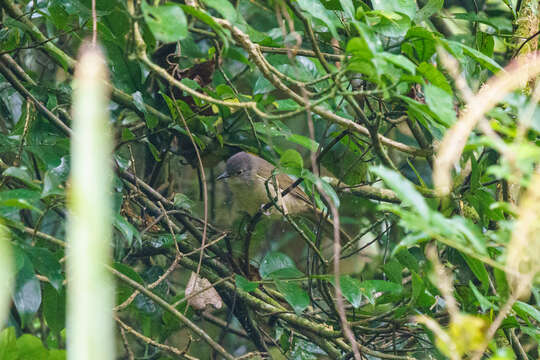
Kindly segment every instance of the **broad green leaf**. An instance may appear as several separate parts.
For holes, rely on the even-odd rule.
[[[538,306],[534,306],[521,301],[517,301],[513,306],[513,310],[520,311],[526,314],[534,319],[535,321],[540,322],[540,311],[538,308]]]
[[[380,280],[365,280],[367,281],[362,281],[359,285],[360,290],[362,293],[368,300],[371,304],[375,304],[375,295],[378,293],[386,293],[393,294],[400,293],[403,289],[401,285],[392,282]]]
[[[17,347],[18,353],[17,360],[24,360],[47,359],[48,357],[48,351],[44,346],[39,338],[33,335],[29,334],[24,334],[16,340]]]
[[[410,253],[408,249],[402,249],[399,251],[395,252],[394,256],[395,256],[402,265],[407,268],[418,273],[420,269],[418,260]]]
[[[280,165],[285,168],[290,168],[294,169],[298,171],[301,171],[303,167],[303,160],[301,156],[297,151],[292,149],[288,149],[281,155],[280,160]]]
[[[475,41],[476,47],[480,52],[489,57],[493,56],[495,40],[494,42],[494,36],[485,32],[479,31],[478,30],[475,37]]]
[[[300,176],[315,184],[319,184],[324,192],[331,198],[335,206],[339,208],[340,204],[340,200],[336,192],[332,186],[328,182],[321,178],[314,175],[313,173],[306,169],[303,169]]]
[[[406,179],[400,174],[392,170],[390,170],[382,166],[374,166],[370,167],[370,171],[382,178],[387,185],[396,192],[397,196],[404,202],[415,209],[420,215],[426,218],[429,217],[430,210],[422,195],[415,189],[411,182]]]
[[[39,201],[40,196],[40,192],[32,190],[24,189],[14,189],[0,192],[0,207],[4,206],[9,207],[13,207],[23,209],[28,209],[41,213],[43,212],[38,208],[36,206]]]
[[[2,174],[4,176],[9,176],[18,179],[24,183],[24,184],[33,189],[39,189],[39,185],[35,183],[29,173],[29,171],[26,167],[22,166],[20,167],[10,167],[5,170]]]
[[[46,283],[43,287],[43,314],[49,328],[57,334],[65,328],[65,310],[66,303],[65,288],[63,288],[59,291],[55,290],[52,286]]]
[[[228,1],[216,0],[202,0],[207,6],[212,8],[215,10],[227,20],[232,24],[234,24],[238,22],[240,18],[236,10],[232,4]]]
[[[351,54],[354,57],[365,60],[373,58],[374,55],[372,47],[369,45],[368,41],[364,38],[358,37],[354,37],[347,42],[346,52]]]
[[[447,79],[436,67],[429,63],[424,62],[419,65],[417,69],[419,73],[423,75],[430,83],[442,89],[448,93],[452,95],[452,89]]]
[[[130,247],[133,243],[134,238],[139,244],[141,241],[139,231],[121,215],[117,213],[114,217],[113,225],[122,235]]]
[[[472,282],[473,281],[469,281],[469,286],[471,289],[479,304],[482,311],[483,312],[488,311],[486,310],[492,309],[496,310],[499,308],[492,303],[484,296],[481,293]]]
[[[407,15],[409,19],[413,19],[417,11],[417,6],[415,0],[372,0],[373,10],[382,10],[386,11],[399,13]]]
[[[259,94],[265,94],[275,90],[275,88],[269,80],[265,77],[261,75],[261,76],[257,77],[257,79],[255,82],[253,89],[253,93],[254,95]]]
[[[444,40],[444,41],[450,49],[461,49],[465,54],[469,56],[478,63],[494,73],[496,73],[504,68],[502,67],[491,58],[485,55],[481,52],[468,46],[458,42],[449,40]]]
[[[465,254],[460,253],[473,273],[481,283],[483,292],[486,293],[489,288],[489,275],[486,269],[484,264],[480,261]]]
[[[426,287],[425,286],[424,282],[418,274],[414,271],[412,271],[411,274],[411,282],[412,286],[411,301],[413,303],[417,300],[424,291]]]
[[[49,352],[47,360],[66,360],[67,357],[66,350],[54,349],[50,349]]]
[[[187,24],[187,20],[181,7],[177,4],[169,3],[160,6],[154,7],[143,1],[141,7],[145,21],[156,38],[164,42],[174,42],[184,38],[188,35]]]
[[[204,12],[200,9],[195,8],[191,6],[180,4],[184,12],[195,17],[206,24],[215,31],[223,43],[223,49],[225,53],[226,53],[229,46],[229,42],[230,38],[229,34],[224,30],[222,26],[217,23],[211,16]]]
[[[430,0],[418,11],[417,11],[414,17],[414,22],[416,23],[420,23],[427,19],[441,10],[444,4],[444,0]]]
[[[369,16],[378,19],[373,25],[374,30],[384,36],[391,37],[400,37],[405,35],[411,25],[411,21],[409,17],[401,13],[390,12],[383,10],[376,10],[368,13]]]
[[[339,40],[340,38],[337,32],[336,27],[341,25],[338,20],[335,14],[331,12],[324,8],[319,0],[298,0],[297,3],[300,8],[304,11],[307,16],[311,18],[315,18],[319,20],[327,26],[331,33],[333,37]]]
[[[416,26],[409,29],[405,37],[405,39],[401,47],[402,52],[410,58],[413,59],[417,59],[420,63],[429,61],[435,52],[436,50],[436,44],[434,34],[423,27]]]
[[[56,167],[49,169],[45,174],[43,182],[43,187],[41,195],[42,198],[52,195],[62,196],[65,194],[65,190],[62,185],[66,181],[69,174],[69,168],[68,157],[64,155],[61,159],[60,164]]]
[[[344,12],[351,20],[355,21],[355,8],[352,0],[339,0],[341,7]]]
[[[58,291],[61,289],[64,278],[62,274],[62,268],[57,257],[47,249],[43,248],[34,247],[27,250],[27,254],[30,258],[36,272],[47,277],[49,280],[51,285]]]
[[[235,281],[236,287],[242,290],[247,292],[251,292],[257,289],[258,285],[256,282],[252,282],[248,280],[244,277],[240,275],[236,274],[235,277]]]
[[[424,126],[433,137],[434,139],[441,140],[447,128],[440,124],[435,119],[437,118],[436,114],[431,111],[427,105],[419,102],[408,97],[399,95],[398,98],[403,99],[408,105],[407,115],[411,117],[411,119],[418,122]]]
[[[124,264],[118,263],[114,263],[112,267],[116,270],[120,272],[140,284],[145,284],[142,278],[135,270],[128,266]],[[116,290],[117,302],[119,304],[123,303],[133,292],[134,290],[130,287],[122,282],[118,282],[116,286]]]
[[[386,275],[390,281],[400,284],[401,284],[402,280],[402,275],[403,267],[396,258],[391,258],[387,263],[383,265],[383,270]]]
[[[12,360],[17,358],[16,332],[14,327],[8,327],[0,331],[0,360]]]
[[[31,261],[25,254],[23,266],[17,273],[15,283],[15,289],[13,295],[13,302],[21,319],[23,327],[27,325],[29,321],[33,318],[35,314],[38,310],[41,304],[42,298],[41,289],[39,281],[36,277],[34,271]]]
[[[263,279],[269,279],[274,272],[285,269],[293,269],[298,271],[295,264],[291,258],[284,254],[279,252],[270,252],[262,259],[259,269],[259,273]]]
[[[291,135],[287,137],[287,140],[294,143],[301,145],[311,151],[316,151],[318,148],[319,144],[314,140],[308,137],[302,135],[296,134],[291,134]]]
[[[340,278],[340,287],[342,291],[343,296],[349,301],[354,308],[358,308],[361,304],[362,296],[362,292],[360,288],[361,286],[360,281],[351,277],[348,275],[341,275]],[[329,281],[335,286],[336,286],[335,282],[335,278],[332,276]]]
[[[295,279],[305,277],[305,276],[306,275],[296,268],[287,268],[279,269],[269,274],[269,276],[273,279]]]
[[[310,299],[306,291],[301,288],[298,284],[290,281],[279,280],[275,279],[274,281],[276,285],[278,291],[284,296],[286,300],[292,307],[294,311],[298,314],[302,313],[310,304]]]
[[[453,96],[447,92],[440,88],[431,84],[426,84],[424,87],[424,91],[426,103],[431,110],[436,114],[438,118],[446,127],[450,127],[456,120],[456,113],[453,100]]]
[[[462,217],[455,216],[448,222],[448,226],[454,233],[457,232],[463,235],[463,236],[474,249],[480,254],[487,255],[486,240],[480,229],[471,221]],[[440,213],[436,213],[441,217]]]
[[[398,55],[386,52],[382,53],[378,55],[383,58],[387,61],[405,70],[414,75],[416,72],[416,65],[411,61],[409,59],[402,55]]]

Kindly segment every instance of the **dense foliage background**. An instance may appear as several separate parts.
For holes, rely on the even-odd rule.
[[[540,66],[533,55],[538,47],[538,1],[461,0],[296,0],[174,1],[96,0],[97,38],[105,53],[110,72],[110,111],[115,143],[113,274],[118,281],[116,313],[118,358],[130,359],[270,357],[278,359],[361,359],[449,358],[534,359],[539,357],[540,290],[537,279],[540,252],[539,87],[535,86]],[[60,359],[65,357],[65,254],[66,198],[69,188],[72,77],[78,48],[93,33],[91,0],[0,0],[0,219],[11,240],[16,276],[9,318],[0,335],[0,359]],[[322,210],[338,210],[340,227],[352,237],[337,245],[315,222],[286,216],[280,221],[242,216],[224,183],[215,181],[228,157],[241,150],[253,152],[302,182],[296,182]],[[187,286],[194,271],[209,281]],[[212,284],[218,293],[199,292]]]

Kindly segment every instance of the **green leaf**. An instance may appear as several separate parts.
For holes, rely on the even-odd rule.
[[[460,254],[464,259],[471,270],[478,280],[481,282],[484,293],[489,289],[489,275],[484,265],[481,261],[462,253]]]
[[[32,190],[24,189],[14,189],[0,192],[0,207],[4,206],[9,207],[13,207],[21,209],[29,209],[37,212],[41,214],[43,212],[35,206],[39,202],[40,196],[40,192]]]
[[[348,275],[341,275],[340,278],[340,285],[343,296],[349,301],[354,308],[358,308],[361,304],[362,297],[361,284],[358,280],[353,278]],[[336,286],[334,277],[331,277],[329,281],[335,286]]]
[[[2,174],[4,176],[9,176],[17,179],[22,181],[24,184],[33,189],[39,189],[39,185],[33,182],[33,180],[29,173],[28,169],[26,167],[22,166],[20,167],[10,167],[5,170]]]
[[[38,273],[45,276],[49,279],[50,283],[56,290],[60,290],[64,278],[62,274],[62,268],[57,257],[46,248],[39,248],[35,247],[27,249],[27,254],[29,255],[33,265],[35,269]]]
[[[414,75],[416,72],[416,65],[411,61],[409,59],[402,55],[398,55],[386,52],[382,53],[378,55],[383,58],[387,61],[405,70]]]
[[[135,281],[142,285],[145,283],[142,278],[135,270],[128,266],[120,263],[114,263],[113,268],[118,271]],[[120,304],[124,302],[133,292],[132,288],[122,282],[117,283],[117,303]]]
[[[234,7],[231,3],[227,1],[217,0],[203,0],[204,3],[215,10],[232,24],[239,22],[240,17],[237,13],[236,9]]]
[[[419,73],[423,75],[426,79],[434,85],[442,89],[448,93],[452,95],[452,89],[447,79],[436,67],[429,63],[424,62],[419,65],[417,69]]]
[[[336,207],[339,208],[340,204],[340,200],[336,192],[332,186],[328,182],[321,178],[314,175],[313,173],[306,169],[303,169],[301,173],[301,177],[315,184],[319,184],[326,195],[329,196]]]
[[[270,279],[272,274],[276,272],[285,269],[289,269],[285,271],[297,272],[303,274],[297,269],[295,264],[291,258],[284,254],[279,252],[269,252],[262,260],[259,268],[259,272],[260,276],[264,279]]]
[[[60,164],[56,167],[49,169],[45,174],[43,183],[43,187],[41,195],[42,198],[45,198],[51,195],[64,196],[65,190],[62,185],[66,181],[69,174],[69,169],[70,169],[67,156],[63,156],[60,160]]]
[[[66,350],[52,349],[51,350],[50,348],[49,353],[47,360],[66,360],[67,357]]]
[[[382,10],[399,13],[407,15],[409,19],[413,19],[417,11],[417,6],[415,0],[372,0],[373,10]]]
[[[15,288],[13,296],[13,302],[21,319],[23,328],[34,316],[40,307],[42,298],[41,293],[41,289],[39,281],[35,276],[34,270],[30,259],[25,255],[23,255],[24,261],[23,265],[16,275]],[[21,253],[21,250],[16,251]]]
[[[361,59],[370,59],[374,57],[374,53],[372,48],[366,38],[358,37],[354,37],[347,42],[346,52],[350,54],[354,57]]]
[[[519,311],[532,317],[535,321],[540,322],[540,310],[536,307],[521,301],[516,301],[516,302],[513,306],[514,311]]]
[[[275,90],[275,88],[269,80],[265,77],[261,75],[261,76],[257,77],[257,79],[255,82],[253,89],[253,93],[254,95],[261,94],[265,94]]]
[[[146,1],[142,1],[141,8],[145,20],[156,39],[165,42],[174,42],[184,38],[188,35],[187,24],[187,20],[181,7],[177,4],[168,3],[157,7],[149,6]]]
[[[258,283],[249,281],[244,277],[240,275],[236,274],[235,277],[235,281],[236,287],[242,290],[247,292],[251,292],[258,288]]]
[[[431,84],[426,84],[424,87],[424,91],[426,102],[429,108],[436,114],[438,118],[446,127],[450,127],[456,120],[456,114],[452,95],[440,88]]]
[[[316,151],[318,148],[319,144],[314,140],[308,137],[302,135],[296,134],[291,134],[287,139],[287,140],[300,145],[310,150],[311,151]]]
[[[390,281],[400,284],[402,283],[402,275],[403,267],[396,258],[391,258],[385,265],[384,263],[383,270],[385,274],[386,274]]]
[[[184,11],[186,13],[193,16],[199,20],[207,25],[215,31],[223,43],[223,50],[225,54],[229,46],[229,38],[230,38],[229,34],[225,31],[223,27],[216,22],[211,16],[199,9],[197,9],[191,6],[181,4],[180,6]]]
[[[340,38],[336,30],[336,26],[341,26],[338,19],[335,14],[324,8],[321,4],[319,0],[298,0],[297,3],[300,8],[304,11],[306,16],[310,18],[315,18],[319,20],[327,26],[331,33],[333,37],[339,40]]]
[[[404,15],[404,14],[385,11],[383,10],[379,10],[375,11],[372,11],[367,14],[374,17],[379,20],[373,26],[376,32],[377,32],[384,36],[391,37],[400,37],[406,34],[411,25],[411,21],[409,17]]]
[[[14,327],[7,327],[0,332],[0,360],[10,360],[17,359],[17,354],[16,335]]]
[[[429,61],[436,50],[436,44],[434,34],[423,27],[416,26],[409,29],[405,37],[405,39],[401,47],[402,52],[410,58],[413,59],[417,59],[419,63]]]
[[[430,209],[422,195],[416,190],[411,182],[406,179],[400,174],[394,171],[381,166],[370,166],[370,171],[382,178],[389,187],[396,192],[397,196],[404,202],[413,208],[422,216],[426,218],[430,215]]]
[[[378,293],[383,293],[396,294],[402,292],[402,285],[391,282],[380,280],[367,280],[360,283],[359,286],[361,292],[368,300],[371,304],[375,304],[375,295]]]
[[[412,271],[419,272],[419,263],[417,259],[410,253],[408,249],[400,249],[402,250],[396,252],[394,255],[402,265]]]
[[[352,0],[339,0],[341,7],[344,12],[349,18],[350,20],[355,21],[356,21],[355,16],[355,8]]]
[[[412,271],[411,274],[412,291],[411,296],[411,302],[415,304],[416,301],[424,291],[426,287],[423,280],[422,279],[415,271]]]
[[[286,300],[292,307],[294,311],[298,314],[302,313],[310,304],[310,299],[306,291],[302,289],[299,285],[293,282],[275,279],[274,281],[276,285],[278,291],[284,296]]]
[[[288,149],[281,155],[280,160],[280,165],[285,168],[291,168],[300,171],[303,169],[303,160],[301,156],[297,151],[292,149]]]
[[[57,334],[65,328],[65,309],[66,303],[65,288],[63,288],[59,291],[55,290],[49,283],[45,283],[43,289],[43,314],[49,328]]]
[[[481,52],[468,46],[458,42],[449,40],[443,40],[451,50],[457,49],[461,49],[464,53],[470,57],[478,63],[494,73],[496,73],[501,70],[503,70],[503,68],[491,58],[485,55]]]
[[[489,57],[493,57],[494,48],[494,44],[495,44],[493,35],[481,31],[477,31],[475,38],[475,41],[476,47],[480,52]]]
[[[134,237],[138,243],[141,243],[140,235],[138,230],[122,216],[118,213],[114,215],[113,225],[122,235],[126,241],[129,247],[133,244]]]
[[[28,334],[24,334],[16,340],[17,347],[18,353],[17,360],[26,360],[47,359],[48,355],[48,351],[47,350],[42,343],[40,339],[33,335]]]
[[[430,0],[418,11],[417,11],[414,17],[414,22],[416,23],[420,23],[424,21],[441,10],[444,4],[444,0]]]
[[[485,238],[480,229],[470,220],[459,216],[455,216],[447,222],[450,229],[451,233],[459,232],[477,252],[483,255],[488,255],[486,247]],[[438,213],[441,217],[440,213]]]
[[[469,281],[469,286],[471,289],[474,295],[479,303],[482,312],[486,312],[484,311],[491,309],[497,310],[498,308],[485,297],[484,297],[472,282],[473,281]]]

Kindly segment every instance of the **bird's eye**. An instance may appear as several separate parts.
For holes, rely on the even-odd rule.
[[[243,171],[244,170],[239,170],[238,169],[237,174],[241,174]]]

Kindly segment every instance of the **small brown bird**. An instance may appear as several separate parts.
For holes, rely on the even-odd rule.
[[[235,200],[238,204],[240,209],[253,216],[266,204],[278,196],[277,205],[281,207],[285,213],[294,216],[300,215],[318,223],[323,211],[315,207],[304,191],[299,187],[295,187],[286,195],[281,198],[281,193],[295,182],[287,175],[282,173],[275,176],[275,182],[280,191],[276,191],[272,177],[275,166],[258,156],[245,152],[240,152],[227,159],[225,172],[218,176],[218,180],[226,179]],[[323,215],[324,230],[332,234],[333,222]],[[282,214],[273,206],[270,210],[270,217],[276,218]],[[351,238],[341,230],[345,241]],[[271,199],[267,194],[270,193]]]

